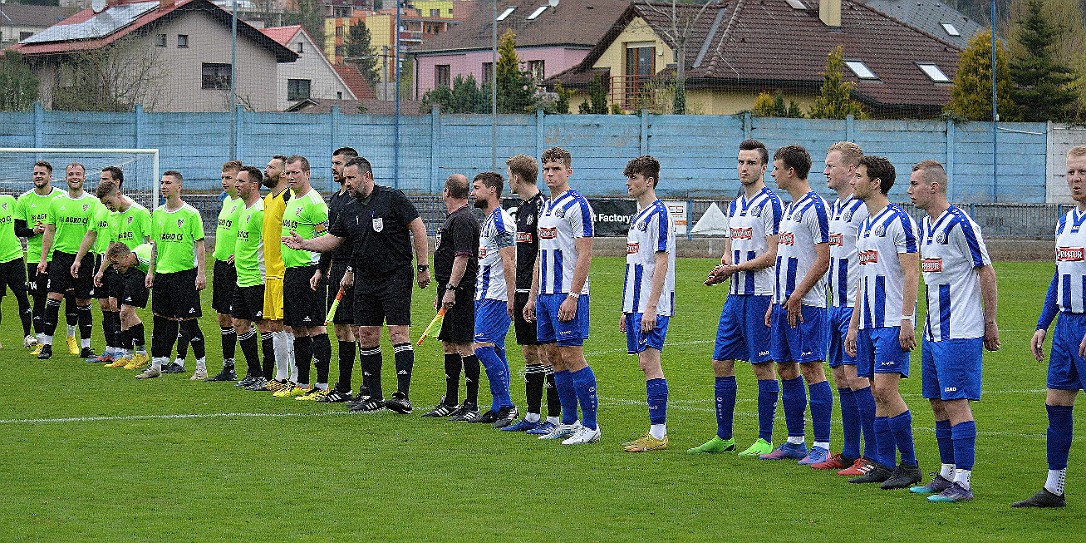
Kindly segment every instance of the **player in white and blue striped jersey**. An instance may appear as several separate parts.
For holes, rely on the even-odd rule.
[[[781,202],[775,193],[764,185],[764,176],[769,160],[768,150],[758,140],[746,140],[739,145],[737,174],[742,187],[740,195],[728,205],[725,250],[720,264],[710,272],[704,284],[713,285],[731,279],[730,292],[725,301],[718,326],[712,362],[715,379],[716,435],[704,444],[688,449],[687,453],[714,453],[734,450],[736,445],[732,432],[737,393],[735,373],[735,360],[746,360],[750,362],[758,382],[758,404],[759,438],[739,455],[758,456],[773,451],[772,434],[779,388],[768,347],[770,329],[765,323],[765,314],[769,307],[774,283],[774,270],[778,240],[778,228],[782,212]]]
[[[845,141],[833,144],[827,151],[824,173],[828,188],[838,193],[830,208],[830,265],[826,276],[829,293],[827,358],[838,392],[841,416],[843,442],[841,451],[823,462],[812,464],[811,468],[838,470],[840,476],[862,476],[870,458],[876,457],[874,431],[875,403],[869,378],[857,376],[856,359],[845,351],[844,342],[855,305],[859,265],[856,242],[859,225],[868,217],[866,204],[854,195],[851,180],[864,152],[855,143]],[[864,444],[864,455],[860,451],[861,437]]]
[[[969,402],[980,400],[981,387],[982,349],[999,350],[996,275],[978,225],[962,210],[948,202],[946,172],[939,162],[927,160],[913,166],[908,193],[915,205],[929,214],[922,220],[920,241],[921,267],[925,281],[927,309],[922,348],[922,393],[930,401],[934,414],[937,441],[941,463],[940,472],[926,485],[911,488],[913,493],[933,495],[927,499],[937,502],[956,502],[972,500],[970,479],[975,457],[976,427]]]
[[[656,197],[655,189],[659,181],[660,164],[654,157],[645,155],[631,160],[624,171],[628,193],[637,200],[639,211],[631,221],[627,239],[625,274],[623,290],[622,313],[619,320],[619,330],[627,335],[627,353],[637,355],[640,366],[645,376],[650,430],[643,436],[624,445],[625,452],[642,452],[665,449],[668,445],[666,418],[668,387],[661,363],[661,356],[670,319],[674,312],[675,284],[675,241],[674,222],[666,206]]]
[[[1065,507],[1064,486],[1073,432],[1073,405],[1080,389],[1086,389],[1086,285],[1086,179],[1086,146],[1080,145],[1068,151],[1066,159],[1066,180],[1070,195],[1077,205],[1060,218],[1055,229],[1055,252],[1056,268],[1031,343],[1032,353],[1038,361],[1044,360],[1043,345],[1049,327],[1056,318],[1048,367],[1046,406],[1049,423],[1047,438],[1048,476],[1043,488],[1031,497],[1014,503],[1014,507]]]
[[[860,272],[858,280],[857,302],[846,339],[846,349],[857,358],[857,375],[873,379],[876,408],[874,424],[878,456],[867,473],[849,481],[857,483],[880,482],[883,489],[907,488],[921,480],[921,472],[916,459],[912,433],[912,415],[899,390],[900,378],[909,376],[909,355],[916,345],[914,319],[919,276],[917,230],[915,221],[898,206],[889,202],[887,195],[895,180],[896,174],[893,165],[883,157],[864,156],[858,165],[852,184],[856,196],[865,202],[869,216],[859,227],[857,237]],[[897,452],[901,453],[901,462],[897,463]]]
[[[539,250],[532,290],[524,310],[526,320],[536,322],[538,341],[546,346],[548,356],[554,367],[554,379],[562,409],[561,424],[540,439],[563,439],[562,444],[582,444],[598,442],[601,434],[596,418],[598,403],[595,374],[585,360],[583,345],[589,334],[589,285],[588,274],[591,263],[594,226],[592,208],[586,199],[569,186],[569,177],[573,174],[571,153],[559,147],[546,150],[541,157],[545,182],[552,193],[538,221]],[[581,409],[582,420],[577,420],[578,403]]]
[[[787,427],[787,440],[771,452],[760,456],[764,460],[797,459],[802,466],[826,461],[829,456],[833,395],[822,364],[825,357],[826,294],[824,277],[829,266],[829,221],[828,206],[824,199],[812,190],[807,179],[811,165],[810,154],[802,146],[788,145],[775,152],[772,175],[779,189],[789,192],[791,201],[784,211],[779,230],[773,302],[764,319],[770,329],[770,351],[781,380],[781,396]],[[803,381],[808,383],[814,438],[813,447],[808,451],[805,442],[805,414],[808,401]]]
[[[487,375],[492,399],[491,409],[482,415],[478,422],[491,424],[496,428],[503,428],[520,416],[510,397],[510,371],[505,349],[505,338],[511,323],[512,304],[515,288],[515,224],[511,216],[499,204],[505,182],[497,172],[483,172],[476,175],[473,182],[474,207],[483,209],[486,215],[480,232],[479,255],[479,268],[476,280],[475,298],[474,351],[482,364]]]

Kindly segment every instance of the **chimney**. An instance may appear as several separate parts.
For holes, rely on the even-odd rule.
[[[841,0],[819,0],[819,5],[818,12],[820,20],[827,26],[832,27],[841,27]]]
[[[171,7],[175,4],[175,0],[159,0],[160,6],[160,8],[167,8]]]

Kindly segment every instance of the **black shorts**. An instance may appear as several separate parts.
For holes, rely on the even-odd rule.
[[[323,279],[315,292],[310,285],[310,281],[317,269],[316,265],[309,266],[291,267],[285,269],[284,280],[284,325],[292,327],[312,327],[324,325],[326,313],[327,287]]]
[[[75,261],[75,254],[58,251],[54,251],[53,258],[48,267],[49,292],[61,293],[65,294],[70,290],[76,299],[88,299],[94,296],[93,281],[95,270],[94,266],[95,260],[93,255],[89,253],[85,255],[80,263],[78,278],[73,278],[70,269]]]
[[[33,296],[46,296],[48,292],[48,273],[42,274],[37,274],[37,263],[26,263],[27,291]]]
[[[202,312],[199,293],[196,289],[195,282],[198,270],[194,268],[173,273],[156,273],[154,277],[152,305],[152,312],[157,315],[168,318],[184,320],[202,317]]]
[[[108,265],[103,273],[102,284],[102,288],[95,288],[96,293],[100,292],[104,293],[104,296],[97,296],[100,298],[105,297],[121,299],[123,295],[125,284],[125,280],[116,270],[113,266]],[[134,271],[140,278],[142,283],[145,277],[138,269],[132,268],[128,271]]]
[[[105,274],[103,274],[102,284],[101,288],[94,286],[92,278],[92,287],[93,289],[92,296],[99,299],[99,300],[109,298],[110,296],[108,285]],[[102,264],[103,255],[99,254],[94,254],[94,268],[92,273],[96,274]]]
[[[237,273],[234,265],[226,261],[215,261],[213,272],[213,278],[212,307],[217,313],[231,315],[232,311],[231,306],[233,302],[234,293],[237,288]]]
[[[21,294],[25,296],[27,285],[24,264],[22,258],[17,258],[8,262],[0,263],[0,297],[4,296],[9,288],[17,295]]]
[[[127,270],[124,275],[119,274],[114,269],[113,273],[114,277],[113,281],[119,286],[119,293],[115,296],[110,296],[116,298],[119,304],[141,308],[145,308],[148,300],[149,294],[145,281],[147,277],[141,271],[134,267]],[[156,274],[156,284],[158,280],[158,276]]]
[[[236,319],[254,322],[263,320],[264,294],[264,284],[260,284],[252,286],[244,287],[236,286],[231,304],[231,316]]]
[[[344,292],[344,296],[331,320],[335,324],[354,324],[353,297],[353,288],[349,288]],[[333,261],[330,267],[328,279],[328,307],[330,308],[339,290],[339,285],[344,275],[349,264]]]
[[[414,283],[414,272],[411,267],[406,266],[400,270],[383,276],[356,276],[354,284],[354,324],[359,326],[410,325],[412,287]]]
[[[472,343],[474,338],[475,315],[474,306],[474,288],[457,290],[454,305],[447,311],[442,322],[441,329],[437,337],[440,340],[458,344]],[[437,292],[439,303],[443,298],[446,292],[445,287],[440,287]]]
[[[529,293],[517,291],[514,295],[514,314],[513,321],[516,341],[518,345],[538,345],[540,344],[537,338],[537,332],[536,323],[530,323],[523,319],[523,310],[529,298]]]

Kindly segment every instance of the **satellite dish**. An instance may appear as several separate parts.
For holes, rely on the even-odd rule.
[[[102,12],[106,7],[106,0],[92,0],[91,5],[93,12],[98,13]]]
[[[551,8],[555,8],[558,6],[559,2],[559,0],[548,0],[548,4]]]

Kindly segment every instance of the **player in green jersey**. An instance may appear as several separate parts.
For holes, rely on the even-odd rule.
[[[144,284],[153,291],[152,312],[154,316],[151,366],[137,377],[145,379],[161,376],[163,365],[167,363],[179,330],[183,328],[192,341],[192,347],[197,360],[197,367],[206,367],[203,336],[198,321],[202,314],[199,291],[205,289],[205,250],[202,220],[198,211],[180,198],[183,185],[183,175],[175,170],[167,170],[160,180],[160,194],[165,198],[166,204],[152,213],[152,256]]]
[[[61,192],[52,188],[52,165],[46,161],[37,161],[32,172],[33,188],[18,197],[14,222],[15,235],[27,239],[26,269],[28,290],[32,299],[32,323],[36,337],[24,339],[24,345],[33,350],[32,354],[37,355],[41,349],[42,323],[45,307],[47,291],[47,275],[37,275],[37,266],[40,256],[40,245],[49,201]]]
[[[291,294],[290,303],[284,305],[284,320],[288,333],[293,335],[294,357],[298,375],[297,384],[292,387],[275,393],[277,397],[296,397],[303,400],[316,400],[327,394],[331,348],[325,325],[327,289],[318,271],[319,253],[293,249],[283,245],[281,249],[285,267],[284,291]],[[286,160],[284,174],[294,195],[286,204],[282,222],[281,237],[299,236],[304,239],[311,239],[322,235],[328,230],[328,207],[319,193],[312,188],[310,181],[310,165],[306,157],[295,155]],[[316,368],[316,383],[309,387],[310,359]],[[275,243],[282,243],[280,238]]]
[[[121,339],[124,344],[133,346],[135,353],[131,360],[140,359],[147,359],[144,343],[144,331],[143,324],[136,313],[136,308],[145,308],[149,295],[145,280],[151,259],[152,245],[148,242],[131,248],[123,242],[114,241],[110,245],[105,256],[105,262],[117,275],[117,280],[120,286],[114,301],[120,303],[120,316],[122,328]],[[124,357],[113,363],[113,367],[121,367],[128,358],[126,352]]]
[[[268,380],[261,363],[256,332],[251,326],[255,323],[261,335],[261,345],[264,358],[275,360],[274,344],[269,322],[263,317],[266,271],[264,263],[264,248],[263,227],[265,218],[264,207],[259,191],[263,177],[259,169],[246,165],[238,173],[236,180],[236,189],[243,206],[238,216],[234,250],[234,263],[237,275],[236,286],[231,304],[233,324],[247,364],[247,375],[235,385],[255,391],[264,390]]]
[[[116,351],[120,350],[119,340],[120,328],[120,320],[117,308],[110,305],[108,287],[100,282],[106,267],[102,265],[102,258],[110,243],[110,220],[111,210],[104,205],[99,207],[91,222],[91,226],[84,235],[71,270],[74,276],[79,276],[79,264],[88,252],[95,254],[94,265],[94,296],[99,300],[99,307],[102,313],[102,327],[106,343],[106,347],[102,354],[90,361],[109,364],[114,362]],[[116,185],[113,170],[103,170],[100,176],[99,188],[102,186],[102,180],[108,179]],[[119,168],[111,167],[120,172]]]
[[[50,203],[45,221],[46,228],[43,234],[38,273],[49,273],[49,291],[43,323],[43,347],[38,359],[49,359],[52,355],[52,338],[57,326],[57,320],[61,301],[69,290],[74,294],[82,345],[79,356],[85,359],[96,357],[90,347],[90,340],[92,329],[92,316],[90,308],[90,298],[93,294],[94,259],[86,254],[82,260],[75,260],[85,232],[93,226],[92,221],[101,205],[98,200],[83,190],[85,179],[85,167],[79,163],[70,163],[66,169],[67,193],[54,198]]]
[[[9,287],[16,298],[23,327],[24,339],[24,345],[31,345],[37,340],[31,333],[31,325],[32,313],[26,292],[26,270],[24,266],[22,246],[15,232],[15,220],[18,215],[16,199],[9,195],[1,195],[0,200],[0,301],[4,296]]]
[[[237,195],[236,177],[243,164],[239,161],[230,161],[223,164],[220,178],[223,190],[226,194],[217,218],[215,239],[212,307],[217,313],[221,334],[224,365],[222,370],[207,381],[236,381],[235,360],[237,338],[231,314],[231,306],[237,280],[237,274],[234,263],[234,251],[238,230],[237,220],[244,203]]]

